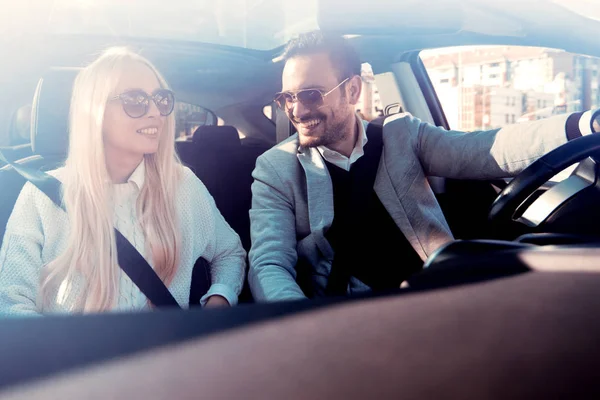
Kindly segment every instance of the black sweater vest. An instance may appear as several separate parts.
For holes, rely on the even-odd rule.
[[[404,280],[422,268],[423,262],[390,216],[373,189],[361,209],[350,209],[353,181],[360,179],[355,175],[360,168],[364,157],[360,157],[348,171],[326,162],[332,180],[334,199],[334,218],[331,228],[326,232],[326,237],[334,249],[334,266],[331,271],[338,270],[329,277],[337,282],[328,282],[329,295],[344,295],[349,279],[352,275],[376,291],[397,289]]]

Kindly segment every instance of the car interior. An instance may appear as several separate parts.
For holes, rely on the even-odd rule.
[[[456,314],[441,305],[422,304],[420,310],[448,316],[436,329],[449,329],[455,343],[460,340],[460,318],[477,318],[467,304],[467,297],[481,298],[479,316],[501,312],[492,303],[523,294],[529,316],[542,308],[560,320],[564,304],[573,304],[573,308],[596,310],[600,265],[600,187],[599,176],[600,138],[593,135],[568,144],[546,155],[513,180],[469,181],[430,177],[430,184],[456,239],[433,254],[426,262],[424,271],[409,280],[409,288],[399,292],[286,304],[256,305],[246,283],[240,298],[240,306],[224,311],[159,312],[157,318],[148,314],[95,316],[78,321],[65,317],[7,323],[0,331],[2,359],[22,360],[0,374],[0,399],[2,388],[104,362],[119,362],[121,358],[150,350],[182,348],[210,355],[213,349],[238,341],[249,348],[267,338],[269,330],[293,331],[314,312],[320,319],[367,316],[373,327],[380,324],[387,333],[402,326],[378,314],[375,305],[402,316],[410,296],[435,292],[457,306]],[[0,88],[9,95],[0,96],[0,120],[9,130],[14,113],[23,105],[31,104],[30,143],[0,148],[13,163],[44,171],[53,170],[65,160],[68,144],[68,118],[72,85],[79,70],[108,45],[127,45],[149,59],[165,75],[179,102],[200,106],[215,116],[210,123],[197,125],[188,137],[177,139],[175,146],[181,161],[203,181],[227,222],[238,233],[246,251],[250,251],[250,219],[252,173],[257,157],[295,132],[284,113],[273,105],[273,94],[281,90],[282,45],[266,50],[181,40],[76,34],[46,35],[31,34],[1,45],[12,60],[0,66]],[[531,25],[529,19],[538,9],[524,5],[516,22],[506,23],[516,12],[500,15],[480,5],[478,19],[445,3],[436,11],[448,13],[448,20],[398,26],[396,7],[387,3],[375,13],[356,7],[349,9],[344,22],[334,10],[345,2],[319,2],[319,27],[346,35],[373,70],[387,116],[395,112],[408,112],[424,121],[450,129],[437,93],[420,56],[423,49],[467,45],[496,45],[547,46],[600,57],[597,41],[600,22],[569,14],[563,20],[577,21],[582,30],[573,32],[566,23],[557,26],[555,4],[545,9],[545,22]],[[17,197],[26,180],[9,165],[0,167],[0,241]],[[586,316],[580,313],[555,330],[550,340],[529,344],[541,353],[552,346],[564,346],[574,329],[584,330]],[[243,362],[234,371],[249,378],[236,386],[239,390],[257,390],[262,378]],[[545,291],[551,284],[572,287],[587,280],[576,299],[566,292],[553,301]],[[265,357],[265,374],[276,374],[277,356],[265,349],[260,353],[245,353],[250,360]],[[577,345],[578,351],[599,355],[588,347],[590,335],[600,333],[600,325],[596,321]],[[317,329],[307,330],[315,341],[306,345],[312,356],[327,346]],[[532,326],[505,316],[515,310],[508,306],[497,318],[518,327],[517,332],[524,332]],[[135,358],[124,371],[133,375],[144,361],[168,364],[161,353],[149,361]],[[93,368],[88,376],[74,381],[90,389],[101,378]],[[500,342],[483,343],[484,337],[473,334],[474,348],[482,352]],[[406,21],[422,19],[424,11],[413,6],[403,15]],[[371,382],[375,393],[384,394],[394,386],[386,381]],[[555,183],[551,178],[572,165],[578,165],[567,179]],[[597,369],[597,359],[578,360],[578,370]],[[478,24],[469,32],[451,21],[456,17]],[[49,348],[47,342],[72,344],[72,351],[57,356],[60,346]],[[419,336],[413,332],[400,352],[419,345]],[[43,385],[20,394],[43,398]],[[331,385],[343,388],[345,376],[332,374]],[[27,347],[42,330],[48,341]],[[460,355],[450,352],[448,364],[462,365]],[[533,366],[539,368],[559,361],[539,358]],[[423,398],[438,392],[415,390],[411,393]],[[494,355],[499,358],[502,349],[515,349],[502,341]],[[545,319],[528,332],[542,334]],[[537,375],[522,381],[543,387]],[[200,379],[208,393],[212,393],[207,374]],[[33,370],[24,360],[30,357],[39,361]],[[507,367],[510,360],[503,358],[494,371]],[[311,376],[300,365],[288,370]],[[420,318],[416,311],[405,318],[413,323]],[[527,294],[527,281],[540,290],[538,298],[535,289]],[[361,342],[355,331],[356,342],[348,342],[340,351]],[[374,347],[370,354],[382,355],[386,350]],[[293,335],[295,346],[302,346],[302,339]],[[449,340],[442,343],[446,351],[453,346]],[[569,376],[572,383],[586,376]],[[425,334],[431,343],[440,338]],[[199,365],[197,370],[207,372],[207,365]],[[494,383],[507,384],[508,376]],[[283,395],[274,388],[270,396]],[[366,392],[347,392],[346,397]],[[114,367],[105,374],[118,374]],[[489,394],[481,385],[480,395]],[[489,327],[498,325],[486,318]],[[547,376],[559,375],[554,369]]]

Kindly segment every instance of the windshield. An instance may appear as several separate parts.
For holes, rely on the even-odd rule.
[[[285,2],[278,0],[52,0],[0,0],[0,40],[31,33],[59,34],[104,35],[114,37],[178,40],[228,45],[263,50],[271,49],[281,46],[298,33],[318,29],[317,16],[319,0],[306,0],[299,2]],[[356,24],[347,20],[347,12],[352,10],[360,20],[373,9],[364,2],[353,0],[347,2],[343,12],[346,18],[337,18],[343,10],[338,10],[336,2],[320,2],[334,10],[330,17],[341,24],[341,30],[351,33]],[[587,18],[600,20],[600,3],[596,0],[540,0],[541,6],[546,2],[555,3]],[[417,25],[426,27],[439,26],[443,22],[452,26],[452,20],[443,15],[439,21],[418,20]],[[469,21],[470,29],[487,32],[491,27],[477,25],[481,15],[476,13]],[[415,7],[415,1],[398,0],[391,9],[398,10]],[[457,0],[447,0],[449,4],[456,3],[456,7],[464,7],[468,10],[470,6]],[[494,7],[502,8],[502,2],[495,2]],[[511,33],[511,26],[507,25],[502,28]],[[528,3],[524,3],[524,10],[529,10]],[[488,4],[487,0],[476,0],[483,3]],[[516,8],[517,2],[510,2]]]
[[[282,2],[278,0],[106,0],[34,0],[4,4],[0,20],[0,32],[4,30],[3,37],[33,33],[105,35],[119,37],[133,37],[181,40],[220,44],[265,50],[275,48],[283,44],[297,33],[317,28],[316,12],[317,0],[306,0],[302,2]]]
[[[600,3],[596,0],[552,0],[556,3],[578,14],[587,18],[596,20],[600,21]]]

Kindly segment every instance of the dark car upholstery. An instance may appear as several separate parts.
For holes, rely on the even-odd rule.
[[[178,146],[179,155],[183,163],[192,169],[205,185],[214,198],[218,208],[226,220],[240,236],[243,246],[248,251],[250,247],[250,230],[249,211],[251,204],[251,195],[252,173],[257,157],[266,150],[269,146],[242,146],[237,129],[231,126],[201,126],[195,131],[192,142],[186,142],[184,146]]]
[[[598,317],[600,276],[598,249],[572,248],[569,257],[563,257],[563,271],[531,271],[483,283],[426,290],[399,291],[389,296],[367,296],[354,299],[325,299],[275,303],[225,309],[216,312],[180,311],[128,314],[109,313],[90,316],[5,319],[0,335],[0,352],[5,360],[17,360],[0,377],[0,388],[10,399],[57,398],[83,398],[94,392],[97,398],[157,398],[156,393],[175,393],[174,397],[297,399],[315,398],[500,399],[600,398],[598,375],[600,364],[600,321]],[[540,256],[552,258],[566,249],[538,248]]]
[[[15,163],[34,169],[47,171],[55,168],[63,162],[66,156],[68,147],[68,123],[69,107],[72,88],[78,69],[73,69],[58,68],[49,70],[38,82],[32,106],[31,144],[33,155],[19,160]],[[2,190],[2,196],[0,196],[0,241],[3,238],[7,222],[20,192],[26,180],[18,174],[11,166],[4,166],[0,171],[0,186]]]

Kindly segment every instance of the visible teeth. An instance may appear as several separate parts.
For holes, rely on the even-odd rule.
[[[148,135],[156,135],[158,132],[158,128],[152,127],[154,128],[146,128],[138,130],[136,131],[139,133],[145,134]]]
[[[308,128],[311,128],[319,124],[322,121],[319,119],[316,119],[303,123],[304,126]]]

